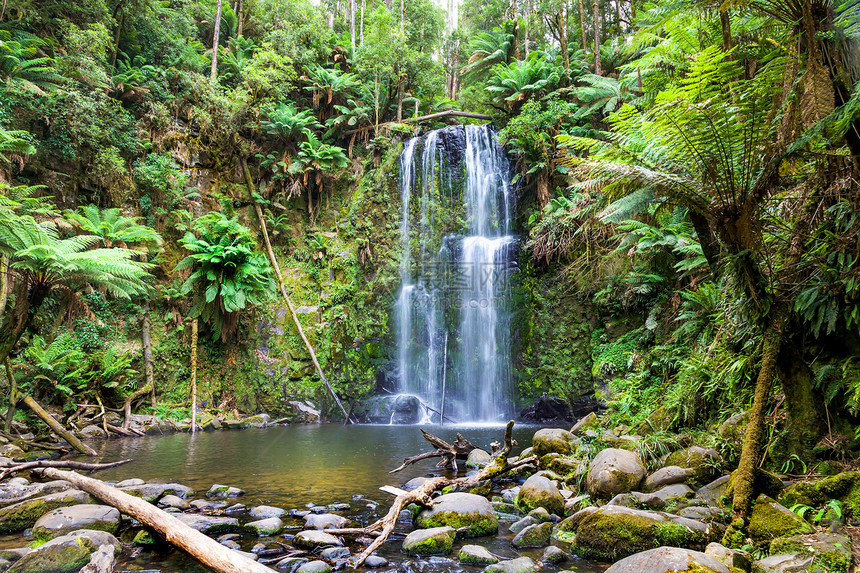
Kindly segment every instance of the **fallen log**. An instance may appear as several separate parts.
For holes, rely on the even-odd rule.
[[[467,457],[471,451],[479,448],[458,433],[453,444],[449,444],[440,438],[429,433],[421,429],[424,439],[436,448],[433,452],[427,452],[405,458],[401,466],[388,473],[395,473],[416,462],[434,457],[443,457],[436,467],[443,467],[449,465],[455,472],[459,470],[455,459]]]
[[[98,456],[97,452],[88,446],[66,429],[58,422],[40,405],[29,395],[25,395],[22,400],[36,415],[40,418],[58,435],[67,441],[73,447],[81,453],[92,456]]]
[[[99,464],[65,460],[41,460],[26,462],[9,466],[4,469],[0,474],[0,480],[4,479],[11,474],[36,468],[61,468],[83,470],[92,472],[120,466],[133,461],[132,459],[127,459],[115,462]]]
[[[67,481],[77,488],[98,498],[107,504],[132,517],[158,533],[168,542],[188,553],[206,567],[217,573],[272,573],[271,569],[244,556],[224,546],[146,501],[137,498],[95,479],[83,476],[75,472],[49,468],[34,470],[41,475],[48,478]]]
[[[486,480],[491,480],[520,466],[537,461],[537,456],[532,456],[508,464],[507,457],[515,443],[512,439],[513,419],[506,426],[504,446],[495,455],[488,465],[472,476],[457,478],[438,477],[429,479],[413,491],[400,493],[395,499],[387,514],[372,524],[364,528],[335,530],[341,535],[356,534],[372,535],[380,530],[376,539],[353,561],[353,568],[357,569],[363,565],[366,559],[386,541],[395,528],[399,514],[405,507],[412,503],[432,505],[431,495],[438,490],[453,485],[459,488],[468,488]],[[428,436],[439,439],[424,432],[426,440]]]

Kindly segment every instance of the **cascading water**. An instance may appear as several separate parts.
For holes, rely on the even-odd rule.
[[[516,264],[516,242],[511,233],[512,199],[509,186],[510,168],[504,152],[497,142],[491,125],[447,127],[407,141],[400,159],[402,214],[400,236],[402,251],[400,270],[402,285],[395,308],[398,352],[397,386],[399,393],[417,395],[429,408],[424,422],[439,421],[442,411],[446,418],[462,422],[495,422],[507,419],[512,411],[511,311],[509,277]]]

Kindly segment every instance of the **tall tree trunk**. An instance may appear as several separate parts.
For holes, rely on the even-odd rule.
[[[621,0],[615,0],[615,6],[616,28],[618,36],[622,36],[622,28],[621,7],[620,9]]]
[[[727,7],[725,10],[719,10],[722,38],[723,51],[728,51],[731,49],[733,44],[732,39],[730,15]]]
[[[812,459],[813,455],[813,448],[820,440],[827,428],[827,418],[821,394],[815,391],[815,376],[803,358],[800,344],[795,345],[790,341],[782,346],[778,359],[778,367],[779,379],[785,395],[784,405],[787,417],[784,434],[786,459],[794,453],[801,459]]]
[[[405,21],[406,9],[405,0],[400,0],[400,25],[401,33],[405,34]]]
[[[525,59],[527,60],[529,55],[530,29],[531,0],[525,0],[524,19],[524,40],[523,44]]]
[[[581,36],[582,48],[587,58],[587,36],[585,15],[585,11],[584,7],[583,0],[579,0],[579,9],[581,29]]]
[[[242,36],[243,34],[245,14],[244,13],[244,0],[238,0],[237,25],[237,36]]]
[[[215,82],[217,75],[217,68],[218,52],[220,37],[221,18],[222,10],[222,0],[217,0],[216,7],[216,15],[214,23],[214,28],[212,50],[212,55],[210,77],[210,81]]]
[[[143,306],[144,314],[143,314],[141,331],[144,365],[145,385],[151,387],[151,404],[154,409],[156,405],[156,391],[154,379],[154,374],[152,350],[150,331],[151,325],[149,300],[145,300]]]
[[[402,77],[406,74],[400,74],[398,79],[397,92],[397,123],[402,122],[403,116],[403,101],[404,97],[405,77]]]
[[[118,56],[119,46],[123,26],[125,17],[125,13],[122,9],[122,3],[120,3],[119,8],[118,20],[117,25],[117,29],[115,35],[112,57],[111,58],[111,64],[112,68],[115,68]]]
[[[366,0],[361,0],[360,16],[359,37],[359,45],[363,44],[364,38],[364,16],[365,12]]]
[[[9,406],[6,413],[4,424],[4,432],[9,433],[11,425],[16,409],[18,398],[18,393],[17,382],[15,378],[10,358],[7,356],[4,362],[6,373],[9,383]]]
[[[7,305],[10,281],[9,262],[6,257],[0,256],[0,317],[3,317]]]
[[[559,29],[560,45],[560,49],[562,54],[564,70],[567,77],[569,78],[570,74],[569,44],[568,37],[568,0],[562,0],[560,15]]]
[[[0,361],[5,361],[25,331],[40,308],[51,287],[35,286],[27,291],[26,286],[22,283],[21,287],[16,294],[16,302],[15,307],[6,322],[0,330]]]
[[[349,6],[348,4],[349,14],[350,36],[351,41],[352,57],[355,58],[356,42],[355,13],[355,0],[349,0]]]
[[[198,335],[198,318],[193,318],[191,327],[190,364],[191,372],[190,376],[191,382],[191,430],[192,434],[196,432],[197,427],[196,420],[197,398],[197,357]]]
[[[601,44],[600,37],[600,28],[601,24],[600,21],[599,0],[593,0],[593,14],[594,36],[595,71],[595,75],[601,75],[602,71],[601,67],[600,44]]]

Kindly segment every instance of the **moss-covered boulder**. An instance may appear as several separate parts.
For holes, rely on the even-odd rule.
[[[277,517],[271,517],[246,523],[244,527],[250,531],[261,537],[266,536],[270,536],[278,534],[283,528],[283,523],[281,519]]]
[[[723,461],[722,455],[713,448],[707,448],[700,446],[691,446],[691,447],[676,451],[670,454],[665,461],[664,466],[677,466],[691,469],[695,471],[695,476],[701,483],[705,483],[717,477],[720,472],[720,467]]]
[[[491,553],[484,547],[476,545],[464,545],[460,550],[458,554],[458,559],[461,564],[470,565],[477,565],[484,566],[494,564],[498,562],[498,558]]]
[[[0,509],[0,533],[7,533],[24,530],[33,526],[41,516],[57,508],[66,507],[89,502],[89,494],[78,490],[68,490],[26,500]]]
[[[558,453],[564,455],[571,453],[571,441],[573,436],[569,431],[562,429],[552,429],[547,428],[536,431],[532,439],[532,449],[534,455],[542,456],[549,453]]]
[[[486,567],[485,568],[483,573],[532,573],[538,569],[537,565],[530,557],[521,557],[515,559],[503,561]]]
[[[91,554],[98,550],[102,545],[108,545],[113,547],[116,554],[121,550],[119,541],[111,534],[103,531],[83,530],[77,530],[51,540],[25,555],[7,570],[11,573],[76,573],[89,562]]]
[[[477,468],[482,468],[488,464],[492,459],[491,455],[483,449],[477,448],[471,451],[470,451],[466,461],[466,467],[474,469]]]
[[[300,566],[296,571],[296,573],[329,573],[332,569],[330,565],[323,561],[319,560],[310,561]]]
[[[542,523],[531,525],[525,528],[516,535],[512,541],[513,547],[522,548],[526,548],[543,547],[548,546],[554,526],[550,521]]]
[[[559,530],[575,528],[572,547],[574,552],[586,558],[607,561],[614,561],[646,550],[664,546],[689,548],[704,547],[708,540],[707,527],[694,521],[659,512],[638,510],[617,506],[605,506],[598,509],[581,511],[581,517],[572,516],[566,525],[559,524]]]
[[[600,423],[597,416],[593,411],[576,422],[576,424],[571,428],[570,433],[575,436],[583,436],[586,430],[595,430],[600,428]]]
[[[656,432],[660,432],[670,429],[674,420],[673,416],[669,413],[665,407],[661,406],[655,410],[644,420],[632,428],[632,433],[642,436],[647,436]]]
[[[820,533],[814,534],[780,538],[773,540],[769,550],[773,554],[785,554],[794,553],[813,558],[813,562],[807,570],[811,573],[847,573],[851,567],[852,549],[851,537],[830,533]]]
[[[681,573],[730,573],[730,569],[715,558],[697,551],[674,547],[660,547],[632,555],[613,564],[605,573]]]
[[[456,533],[452,527],[435,527],[437,528],[423,529],[416,530],[407,535],[403,542],[402,551],[410,555],[446,555],[451,553]]]
[[[860,518],[860,472],[853,471],[842,473],[813,482],[804,482],[793,484],[779,495],[780,502],[789,507],[799,503],[815,507],[820,507],[831,499],[837,499],[843,502],[845,507],[845,513],[856,518]]]
[[[37,541],[46,541],[75,530],[95,530],[106,531],[112,534],[116,532],[119,526],[120,518],[120,512],[116,509],[107,505],[84,504],[59,508],[51,511],[39,518],[33,527],[33,534]]]
[[[484,497],[475,494],[458,492],[443,495],[435,499],[432,506],[420,512],[415,519],[415,526],[422,528],[436,528],[447,526],[457,529],[461,537],[475,537],[495,534],[498,530],[498,519],[491,503]]]
[[[768,496],[761,494],[753,506],[748,527],[748,532],[753,542],[759,545],[768,544],[776,538],[814,533],[812,526],[802,518]]]
[[[340,539],[328,533],[318,530],[306,530],[298,533],[293,539],[293,545],[298,548],[314,550],[315,549],[330,546],[342,546],[343,544]]]
[[[646,474],[646,470],[638,454],[625,450],[613,448],[607,448],[598,453],[589,466],[586,481],[588,492],[594,497],[602,499],[609,499],[620,493],[625,493],[638,490]]]
[[[517,495],[515,503],[520,510],[527,513],[539,507],[546,509],[549,513],[553,513],[560,516],[564,516],[564,499],[557,487],[551,480],[546,477],[538,475],[533,475],[526,480],[521,487]]]
[[[560,455],[550,460],[546,464],[542,463],[549,470],[556,473],[560,476],[565,477],[575,474],[585,473],[587,466],[587,461],[575,456],[562,456]]]

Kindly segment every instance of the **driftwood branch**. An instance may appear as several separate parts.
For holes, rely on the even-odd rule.
[[[40,418],[58,435],[64,439],[73,447],[81,453],[92,456],[98,456],[97,452],[88,446],[66,429],[58,422],[40,405],[30,396],[28,395],[23,397],[22,401]]]
[[[417,503],[425,505],[431,505],[431,495],[436,491],[450,485],[463,489],[472,487],[480,482],[498,477],[511,470],[526,464],[536,462],[538,456],[533,456],[508,464],[507,457],[515,443],[512,439],[513,419],[506,426],[505,437],[505,446],[498,452],[490,463],[474,475],[461,478],[452,479],[444,477],[431,478],[413,491],[400,493],[395,499],[390,509],[386,515],[372,524],[364,528],[337,530],[341,534],[370,534],[379,531],[379,536],[352,562],[355,569],[362,566],[367,558],[386,541],[394,529],[401,510],[411,503]],[[425,440],[428,436],[439,439],[425,432]]]
[[[73,461],[41,460],[26,462],[10,466],[4,469],[0,474],[0,480],[4,479],[10,475],[17,472],[39,468],[61,468],[90,471],[95,471],[112,468],[123,465],[132,461],[132,459],[127,459],[116,462],[99,464]]]
[[[472,443],[458,433],[453,444],[449,444],[440,438],[429,433],[421,429],[424,439],[437,449],[433,451],[420,454],[404,458],[402,465],[388,473],[395,473],[416,462],[433,457],[441,457],[443,458],[436,467],[443,467],[449,465],[455,472],[457,468],[456,458],[466,458],[472,450],[478,449],[478,446]]]
[[[107,504],[136,519],[162,536],[165,540],[189,554],[210,570],[219,573],[272,573],[271,569],[244,556],[224,546],[153,505],[93,478],[86,477],[76,473],[52,468],[35,470],[41,475],[48,478],[67,481],[76,487],[100,499]]]

